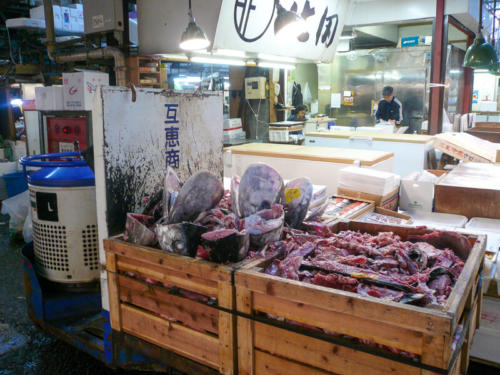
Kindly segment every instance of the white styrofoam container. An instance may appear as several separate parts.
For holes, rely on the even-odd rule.
[[[99,72],[89,72],[68,73],[63,73],[63,86],[64,108],[66,110],[92,110],[93,98],[98,86],[109,85],[109,76],[107,73]]]
[[[71,22],[70,9],[67,7],[61,7],[62,23],[62,29],[65,31],[71,31]]]
[[[466,224],[465,228],[477,229],[482,230],[489,232],[496,232],[500,233],[500,220],[498,219],[481,218],[475,217],[476,218],[471,218],[467,224]]]
[[[70,22],[71,30],[72,32],[83,33],[84,31],[84,25],[83,8],[82,4],[73,4],[69,7],[70,17]]]
[[[413,221],[412,226],[426,226],[430,228],[441,229],[450,229],[463,228],[467,222],[467,218],[465,216],[459,215],[440,213],[424,211],[420,210],[412,211],[401,212],[412,217]]]
[[[35,87],[35,101],[36,109],[39,110],[53,111],[64,110],[63,87],[61,86],[51,86],[47,87]]]
[[[350,190],[358,191],[370,194],[385,196],[400,186],[400,176],[393,173],[350,166],[341,170],[339,176],[339,187]]]

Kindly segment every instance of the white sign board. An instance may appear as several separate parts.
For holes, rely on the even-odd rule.
[[[260,53],[300,58],[316,61],[330,62],[334,56],[336,47],[344,25],[345,19],[352,2],[347,0],[280,0],[280,4],[288,10],[296,7],[296,12],[304,18],[306,23],[306,33],[300,35],[297,39],[287,40],[277,40],[274,31],[274,25],[277,15],[277,8],[275,2],[271,0],[223,0],[217,26],[214,44],[214,48],[218,48],[240,50],[248,52]]]
[[[307,32],[296,39],[281,41],[275,37],[274,26],[277,16],[277,9],[274,0],[192,0],[193,13],[199,26],[204,30],[211,41],[213,49],[227,49],[243,51],[256,54],[260,53],[299,58],[311,61],[331,62],[346,19],[354,2],[347,0],[280,0],[280,4],[288,10],[296,6],[296,12],[305,19]],[[187,8],[188,1],[170,0],[140,0],[138,6],[139,47],[141,55],[185,52],[179,49],[180,38],[188,23]]]
[[[131,90],[125,88],[108,86],[100,88],[94,97],[92,112],[92,124],[95,170],[97,214],[100,260],[101,264],[105,264],[105,255],[102,240],[123,231],[127,212],[141,212],[145,205],[145,197],[162,188],[167,166],[173,167],[182,181],[198,171],[207,170],[223,178],[223,98],[221,94],[214,92],[199,94],[180,92],[169,94],[159,89],[136,89],[136,99],[133,103]],[[103,309],[109,310],[106,270],[101,272],[101,288]]]

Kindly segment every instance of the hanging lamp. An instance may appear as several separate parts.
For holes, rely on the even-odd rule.
[[[186,50],[198,50],[205,49],[211,44],[205,32],[200,28],[196,22],[192,12],[192,7],[191,0],[189,0],[189,12],[188,10],[189,21],[188,25],[181,37],[179,48]]]
[[[463,66],[475,69],[491,69],[495,70],[498,62],[498,57],[494,48],[491,44],[486,41],[482,33],[482,14],[483,0],[480,1],[479,24],[479,29],[476,35],[476,37],[472,45],[467,49],[464,60]]]

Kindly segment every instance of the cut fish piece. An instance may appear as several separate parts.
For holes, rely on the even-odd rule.
[[[124,240],[132,243],[147,246],[153,246],[156,242],[156,237],[154,232],[150,228],[154,222],[154,218],[150,216],[138,214],[128,213],[126,217],[125,229],[124,236]]]
[[[301,177],[292,180],[287,183],[283,191],[281,200],[284,207],[286,223],[293,228],[298,228],[302,223],[306,217],[311,200],[313,190],[313,186],[311,180],[305,177]]]
[[[232,177],[231,182],[230,190],[231,202],[231,206],[234,213],[239,217],[241,217],[240,215],[239,202],[239,195],[240,177],[236,175]]]
[[[263,163],[256,163],[250,165],[246,170],[241,179],[238,196],[240,213],[241,217],[247,217],[265,209],[269,209],[274,204],[278,203],[280,198],[283,187],[283,181],[279,173],[274,169],[268,165]]]
[[[267,244],[268,242],[272,242],[280,240],[284,224],[284,213],[283,206],[276,204],[269,209],[262,210],[253,215],[241,220],[241,222],[244,227],[250,233],[250,243],[254,246],[260,248]]]
[[[202,236],[208,229],[202,226],[191,223],[184,222],[180,223],[165,225],[157,225],[155,230],[157,235],[159,244],[162,250],[169,252],[187,256],[195,256],[199,244]]]
[[[201,212],[210,210],[218,204],[222,197],[224,192],[222,183],[218,177],[211,173],[204,171],[197,173],[190,177],[182,187],[177,197],[169,214],[169,223],[190,222],[194,221]]]
[[[249,233],[245,230],[239,231],[235,229],[222,229],[211,232],[208,232],[202,235],[202,244],[205,249],[209,249],[209,256],[212,261],[221,263],[232,262],[237,262],[243,260],[247,255],[249,244]]]
[[[180,190],[181,190],[182,184],[175,171],[172,167],[168,166],[164,181],[163,198],[163,206],[164,216],[168,216],[170,210],[173,206],[173,204]]]

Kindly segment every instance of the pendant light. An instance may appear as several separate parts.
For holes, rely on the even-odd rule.
[[[476,35],[476,37],[473,43],[467,50],[465,55],[464,62],[463,66],[476,69],[495,69],[497,65],[498,61],[498,57],[495,50],[491,44],[486,41],[482,33],[482,14],[483,0],[480,1],[479,24],[479,29]]]
[[[211,44],[205,33],[197,24],[193,15],[192,11],[191,0],[189,0],[189,12],[188,10],[189,21],[188,25],[181,37],[181,40],[179,46],[181,49],[188,50],[198,50],[205,49]]]
[[[276,19],[274,23],[274,32],[276,37],[281,40],[294,40],[301,34],[306,32],[306,27],[305,20],[298,15],[296,11],[286,9],[280,4],[279,0],[275,0],[275,4],[277,8],[277,15]]]

